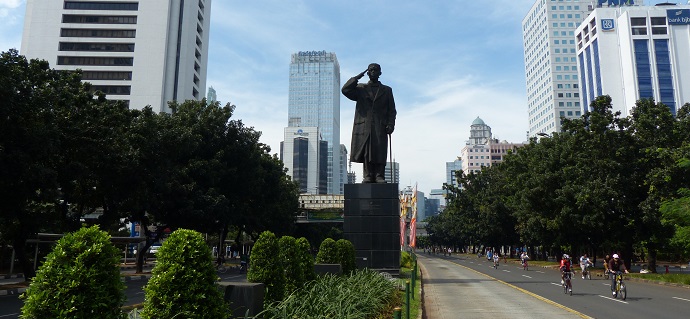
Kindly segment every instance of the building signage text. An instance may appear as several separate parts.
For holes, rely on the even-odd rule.
[[[668,24],[671,25],[686,25],[690,24],[690,9],[677,9],[673,10],[667,10],[667,14]]]
[[[326,55],[326,51],[324,50],[320,51],[300,51],[298,52],[298,56],[324,56]]]
[[[309,136],[309,133],[305,132],[301,129],[298,129],[294,134],[294,135],[305,136]]]
[[[598,0],[598,7],[602,7],[602,6],[605,2],[609,7],[618,6],[629,5],[634,5],[634,0]]]

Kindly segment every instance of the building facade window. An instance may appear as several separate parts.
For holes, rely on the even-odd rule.
[[[648,40],[634,40],[634,51],[638,85],[638,94],[640,99],[645,98],[654,98],[652,83],[651,70],[648,47]]]
[[[131,87],[129,86],[121,86],[99,85],[95,85],[91,87],[92,92],[93,91],[100,91],[106,94],[117,95],[129,95],[131,91]]]
[[[59,51],[95,51],[118,52],[134,52],[135,43],[97,43],[75,42],[59,42]]]
[[[61,29],[61,37],[86,37],[109,38],[135,38],[136,34],[136,30],[119,30],[97,29]]]
[[[110,71],[83,71],[82,76],[82,80],[132,80],[132,72]]]
[[[674,96],[673,75],[670,61],[669,42],[667,39],[654,40],[654,45],[658,82],[660,102],[668,106],[673,114],[676,115],[676,105]]]
[[[64,9],[73,10],[123,10],[134,11],[138,10],[138,2],[106,2],[94,1],[90,2],[74,1],[65,1],[64,5]]]
[[[62,16],[62,22],[65,23],[92,24],[137,24],[137,16],[108,16],[86,15],[79,15],[67,14]]]
[[[133,58],[123,57],[74,57],[58,56],[58,65],[98,65],[105,66],[109,65],[124,66],[133,66]]]

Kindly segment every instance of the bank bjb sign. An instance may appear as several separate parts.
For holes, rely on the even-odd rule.
[[[617,6],[630,5],[634,5],[634,0],[598,0],[598,7],[602,7],[604,5],[602,4],[606,4],[610,7]]]
[[[678,9],[674,10],[667,10],[667,14],[668,24],[671,25],[686,25],[690,24],[690,9]]]

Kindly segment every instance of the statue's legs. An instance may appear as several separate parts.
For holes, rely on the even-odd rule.
[[[366,162],[366,160],[363,164],[363,175],[364,173],[363,183],[375,183],[376,181],[376,174],[375,165],[374,163]]]

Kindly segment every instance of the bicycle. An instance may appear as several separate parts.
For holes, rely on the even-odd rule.
[[[497,268],[500,263],[500,259],[496,258],[494,260],[494,264],[493,266],[496,270]]]
[[[623,274],[620,270],[615,273],[615,284],[614,286],[615,298],[619,298],[619,297],[623,300],[625,300],[627,296],[627,289],[624,282],[623,281]]]
[[[572,272],[565,272],[563,277],[563,281],[562,285],[564,289],[564,293],[567,294],[569,293],[572,297],[572,282],[571,280],[572,276]]]
[[[583,279],[586,279],[591,280],[591,272],[590,274],[589,268],[590,264],[585,264],[583,269],[582,271],[582,275]]]
[[[527,271],[528,269],[528,261],[527,259],[523,259],[522,264],[523,270]]]
[[[228,271],[228,267],[223,263],[216,265],[216,269],[219,273],[224,274]]]
[[[606,280],[608,280],[610,277],[610,271],[607,267],[604,272],[604,275],[603,275]]]

